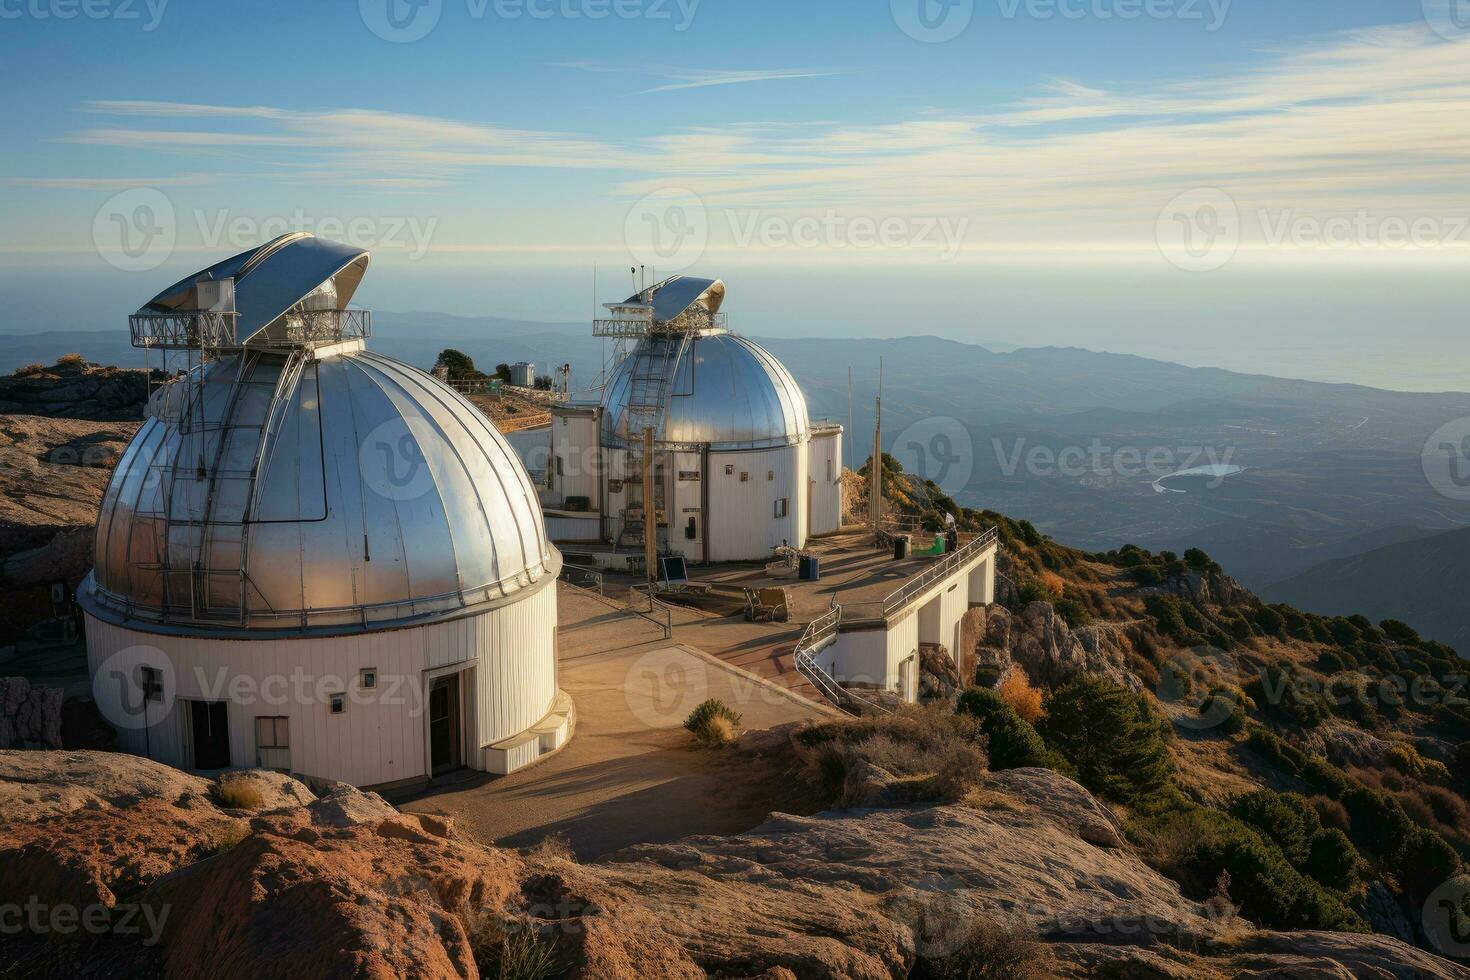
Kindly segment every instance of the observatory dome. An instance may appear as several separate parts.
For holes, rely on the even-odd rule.
[[[677,364],[670,367],[672,382],[658,441],[665,444],[708,444],[711,448],[724,450],[761,449],[801,444],[809,438],[809,420],[805,397],[787,369],[763,347],[741,336],[714,329],[691,336]],[[633,365],[639,362],[638,350],[623,360],[606,387],[602,407],[602,440],[608,446],[626,445]],[[639,344],[678,344],[677,340],[647,336]]]
[[[492,608],[556,571],[560,560],[546,539],[535,487],[511,448],[480,412],[439,380],[395,360],[357,349],[292,365],[288,352],[245,347],[209,363],[190,408],[149,418],[127,449],[100,506],[89,612],[103,619],[175,626],[190,632],[238,629],[345,633],[412,623]]]

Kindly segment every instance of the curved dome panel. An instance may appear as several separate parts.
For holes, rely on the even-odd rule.
[[[96,615],[195,628],[348,632],[403,624],[500,603],[557,571],[560,559],[547,541],[535,486],[511,448],[480,412],[439,380],[390,358],[362,351],[307,362],[296,371],[286,353],[247,349],[212,363],[188,405],[168,417],[150,419],[131,442],[113,476],[99,514],[90,608]]]
[[[142,308],[147,312],[168,312],[200,308],[197,286],[201,282],[235,279],[236,342],[243,344],[265,332],[285,314],[300,305],[304,309],[341,309],[347,307],[367,268],[370,253],[363,249],[322,239],[303,232],[284,235],[258,247],[228,258],[167,288]]]
[[[734,334],[718,332],[694,336],[672,373],[673,381],[658,442],[676,444],[707,444],[716,449],[755,449],[797,444],[809,439],[809,417],[803,393],[786,368],[760,345]],[[606,387],[603,402],[603,440],[606,445],[625,445],[628,439],[628,411],[633,365],[638,362],[639,350],[625,358]],[[669,342],[660,336],[640,340],[640,346]]]

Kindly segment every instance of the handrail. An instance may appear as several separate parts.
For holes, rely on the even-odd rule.
[[[997,540],[999,529],[992,527],[951,554],[939,560],[884,598],[882,610],[886,618],[900,609],[936,580],[947,575],[978,552]]]
[[[829,611],[808,624],[798,639],[793,651],[796,669],[816,687],[820,693],[840,709],[849,710],[852,702],[865,706],[879,713],[892,713],[891,709],[878,702],[868,699],[845,687],[816,662],[815,653],[838,633],[843,608],[834,601]]]
[[[628,610],[647,620],[657,626],[663,631],[665,640],[672,638],[672,607],[654,598],[652,585],[636,585],[630,586],[630,592],[644,596],[649,600],[650,608],[645,612],[629,605]],[[654,615],[661,609],[663,613],[663,621],[658,620]]]
[[[596,570],[577,565],[564,563],[558,577],[569,584],[580,588],[591,589],[586,585],[571,580],[571,574],[576,573],[595,584],[596,591],[599,596],[604,595],[604,579],[602,573]]]

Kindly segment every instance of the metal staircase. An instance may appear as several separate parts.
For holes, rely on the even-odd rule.
[[[657,441],[664,423],[676,373],[692,342],[693,332],[685,330],[676,332],[662,331],[646,333],[633,355],[629,370],[629,393],[624,419],[627,459],[626,480],[641,480],[644,467],[655,465],[655,459],[645,459],[643,432],[652,431]],[[643,502],[641,517],[625,519],[617,543],[621,548],[628,541],[639,542],[643,540],[645,522],[651,519],[657,522],[657,496]]]

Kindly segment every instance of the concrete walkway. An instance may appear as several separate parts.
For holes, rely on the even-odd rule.
[[[576,702],[576,731],[570,743],[555,755],[528,769],[500,778],[478,774],[399,804],[408,811],[454,815],[459,826],[482,840],[509,847],[530,846],[551,835],[562,835],[581,859],[589,859],[635,843],[669,841],[693,834],[738,832],[756,825],[773,809],[802,809],[800,790],[774,765],[738,752],[697,748],[681,722],[705,698],[719,698],[743,714],[742,728],[754,730],[801,720],[833,717],[833,711],[681,643],[663,640],[661,631],[645,621],[619,613],[604,602],[563,586],[559,596],[560,685]]]

